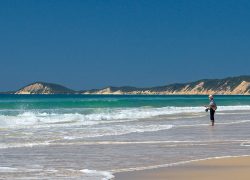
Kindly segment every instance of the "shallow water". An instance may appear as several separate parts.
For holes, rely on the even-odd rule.
[[[209,116],[201,105],[207,102],[207,96],[79,96],[56,95],[50,96],[28,96],[2,95],[0,99],[0,173],[0,179],[94,179],[111,179],[114,173],[168,166],[181,162],[212,157],[228,156],[249,155],[250,141],[249,129],[250,125],[250,96],[216,96],[216,101],[219,106],[216,115],[216,127],[209,126]]]

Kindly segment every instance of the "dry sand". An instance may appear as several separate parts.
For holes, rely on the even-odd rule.
[[[216,159],[204,160],[200,161],[171,167],[148,170],[129,172],[119,173],[115,174],[115,180],[250,180],[250,157],[234,157],[230,158]]]

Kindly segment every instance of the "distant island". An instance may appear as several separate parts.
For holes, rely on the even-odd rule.
[[[127,86],[117,87],[106,87],[101,89],[97,89],[78,91],[73,90],[58,84],[42,82],[36,82],[28,85],[16,91],[8,92],[3,92],[0,94],[114,94],[123,95],[127,94],[136,95],[136,94],[140,95],[200,95],[211,94],[238,95],[236,94],[245,95],[250,95],[250,76],[239,76],[237,77],[230,77],[222,79],[204,79],[193,82],[187,83],[179,83],[171,84],[164,86],[153,87],[147,88],[140,88]]]

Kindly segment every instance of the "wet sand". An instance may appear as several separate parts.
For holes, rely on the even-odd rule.
[[[212,180],[210,179],[217,180],[233,180],[237,179],[244,180],[250,180],[250,157],[246,157],[234,157],[230,158],[216,159],[204,160],[196,162],[184,164],[177,166],[169,167],[165,168],[161,168],[150,170],[137,171],[131,172],[127,172],[119,173],[115,174],[115,180],[173,180],[185,180],[189,179],[196,180]]]

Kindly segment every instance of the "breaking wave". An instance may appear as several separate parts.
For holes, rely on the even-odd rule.
[[[1,127],[9,128],[16,127],[22,127],[34,125],[41,126],[54,126],[52,125],[60,126],[64,126],[65,124],[76,125],[88,126],[105,123],[109,123],[124,122],[153,117],[160,116],[175,114],[192,113],[200,113],[204,112],[204,107],[163,107],[159,108],[145,107],[139,108],[115,108],[79,109],[75,110],[74,113],[69,113],[69,110],[65,109],[56,110],[52,111],[34,111],[30,110],[25,112],[21,112],[17,111],[16,113],[11,112],[10,114],[2,114],[0,111],[0,123]],[[246,110],[250,110],[250,105],[244,106],[222,106],[218,107],[218,112],[225,111]]]

